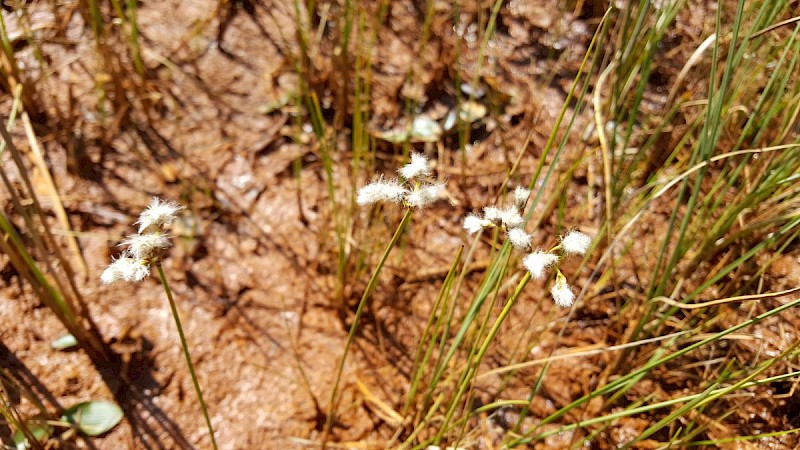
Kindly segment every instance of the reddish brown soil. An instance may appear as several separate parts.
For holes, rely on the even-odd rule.
[[[66,132],[81,151],[66,150],[61,139],[45,139],[48,160],[89,269],[79,286],[104,337],[125,361],[121,375],[135,387],[127,396],[125,421],[105,436],[80,442],[79,447],[105,449],[208,448],[210,444],[183,359],[163,289],[155,276],[137,284],[101,286],[98,277],[152,195],[181,202],[187,207],[176,230],[176,246],[165,264],[222,449],[302,449],[319,440],[335,371],[351,318],[335,305],[336,242],[319,146],[303,116],[297,133],[295,107],[281,102],[298,83],[290,55],[298,53],[293,2],[259,5],[246,1],[172,1],[140,4],[139,21],[149,81],[139,88],[152,94],[153,112],[145,114],[139,97],[124,120],[97,122],[97,93],[90,84],[100,67],[90,31],[77,12],[63,26],[38,2],[29,7],[43,28],[65,26],[63,39],[52,39],[44,48],[55,71],[43,89],[64,110],[69,86],[77,99],[75,128]],[[437,176],[449,180],[447,199],[417,215],[403,245],[390,259],[346,369],[334,441],[359,443],[353,448],[380,448],[392,433],[355,385],[357,379],[392,408],[401,405],[414,348],[455,249],[467,241],[460,226],[464,213],[491,203],[529,132],[531,143],[516,180],[528,181],[599,18],[588,4],[578,16],[543,1],[512,1],[501,9],[498,33],[487,50],[491,62],[482,72],[485,87],[492,90],[489,117],[473,129],[474,144],[463,169],[454,136],[426,150],[437,157]],[[426,2],[392,1],[372,54],[375,70],[369,103],[372,129],[387,129],[398,121],[409,98],[433,114],[446,110],[455,93],[455,77],[473,79],[480,46],[477,30],[484,26],[488,10],[471,1],[461,9],[461,41],[453,32],[450,2],[437,2],[430,41],[422,52],[417,47]],[[53,352],[48,344],[65,330],[6,266],[2,275],[9,284],[0,291],[0,339],[3,365],[32,382],[51,411],[88,399],[113,399],[120,385],[107,382],[83,352]],[[540,333],[530,359],[546,357],[555,349],[617,344],[629,322],[616,319],[619,305],[606,293],[593,293],[558,340],[563,321],[538,283],[532,283],[487,364],[490,369],[507,363],[522,335]],[[540,417],[590,391],[618,360],[609,354],[555,363],[532,407],[532,417]],[[568,186],[566,223],[595,234],[601,222],[599,158],[582,163]],[[339,89],[352,89],[335,76],[335,32],[328,30],[311,52],[309,77],[332,124],[349,116],[348,105],[337,104]],[[366,211],[356,222],[351,251],[367,253],[374,262],[401,215],[390,210],[384,223],[364,230]],[[742,403],[743,422],[755,416],[768,432],[789,425],[782,406],[792,398],[771,404]],[[625,443],[652,422],[645,416],[619,421],[598,438],[602,447]],[[343,204],[350,185],[350,136],[341,130],[337,137],[337,197]],[[765,325],[761,351],[775,352],[795,339],[796,322],[778,323]],[[643,391],[667,397],[664,388],[684,392],[696,387],[689,378],[643,382]],[[552,245],[558,232],[556,214],[540,205],[536,214],[546,216],[535,244]],[[505,398],[524,398],[539,369],[525,369],[503,394]],[[400,162],[401,149],[379,143],[377,172],[390,173]],[[675,40],[705,37],[696,15],[683,17]],[[351,306],[360,295],[369,274],[363,272],[351,275],[345,299]],[[635,261],[619,269],[622,293],[638,280]],[[798,283],[796,270],[774,274],[774,290]],[[551,437],[540,448],[566,447],[583,433]],[[482,380],[477,397],[490,402],[499,376]],[[650,237],[670,210],[664,213],[634,233]],[[582,287],[591,268],[565,267]],[[585,145],[577,136],[563,164],[568,165]],[[61,136],[43,120],[36,124],[42,136]],[[486,429],[487,442],[503,430],[496,423]],[[649,242],[630,258],[648,254],[657,241]],[[301,160],[300,190],[291,164]],[[788,448],[795,441],[774,439],[774,448]],[[338,5],[325,5],[331,18],[341,13]],[[484,245],[475,260],[486,261],[489,245]],[[665,65],[663,77],[673,77],[678,69]],[[467,280],[467,291],[480,279],[478,272]],[[475,440],[471,448],[492,448]],[[458,53],[462,69],[452,69]],[[550,85],[538,84],[552,73]]]

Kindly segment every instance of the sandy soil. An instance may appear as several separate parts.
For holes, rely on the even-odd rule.
[[[137,88],[149,91],[156,113],[142,114],[142,97],[110,98],[114,106],[128,102],[133,110],[124,120],[101,121],[93,113],[99,100],[90,80],[100,71],[89,28],[78,13],[53,15],[43,3],[30,6],[37,24],[55,27],[65,17],[64,37],[44,47],[54,71],[46,87],[53,105],[66,109],[68,87],[78,100],[74,130],[53,130],[45,119],[35,124],[42,137],[64,133],[80,146],[64,148],[62,139],[45,140],[47,157],[89,269],[79,286],[106,341],[123,358],[118,378],[130,382],[130,391],[104,374],[81,351],[55,352],[48,345],[65,330],[17,278],[5,259],[0,259],[5,286],[0,291],[0,349],[3,365],[31,382],[53,412],[87,399],[115,399],[125,407],[126,420],[105,436],[77,442],[80,448],[117,449],[209,448],[209,441],[184,363],[163,290],[155,276],[139,284],[102,286],[98,277],[152,195],[174,200],[188,206],[175,229],[176,246],[165,263],[222,449],[302,449],[319,438],[337,361],[343,347],[355,304],[367,280],[365,268],[349,277],[344,311],[336,303],[336,242],[319,145],[305,116],[299,116],[287,100],[299,81],[290,55],[298,53],[293,3],[280,1],[267,7],[247,1],[142,2],[138,15],[149,81]],[[437,145],[414,144],[436,160],[436,176],[448,182],[446,199],[417,215],[399,251],[390,259],[347,366],[334,440],[378,448],[393,434],[355,382],[394,408],[402,404],[415,345],[455,249],[467,241],[460,224],[465,213],[491,203],[527,136],[532,140],[517,180],[529,180],[599,18],[589,5],[579,15],[565,14],[548,1],[512,1],[501,9],[498,29],[486,52],[491,63],[478,69],[479,27],[488,18],[475,1],[460,8],[460,28],[453,29],[451,3],[437,2],[428,46],[418,48],[425,3],[402,0],[389,4],[385,24],[374,37],[370,129],[386,130],[401,122],[408,99],[434,118],[443,117],[454,102],[460,80],[474,79],[479,70],[489,115],[472,125],[472,147],[462,167],[456,136],[448,135]],[[521,337],[535,329],[540,334],[530,358],[543,358],[556,349],[615,344],[625,332],[628,321],[619,319],[619,302],[607,291],[587,299],[559,341],[555,339],[562,324],[545,291],[532,283],[485,369],[506,365]],[[542,391],[532,404],[532,417],[541,417],[585,393],[614,366],[634,364],[606,354],[553,364]],[[348,162],[351,148],[346,119],[352,104],[339,104],[338,91],[349,88],[335,74],[336,32],[327,27],[308,60],[310,80],[331,123],[340,122],[335,159]],[[566,199],[567,220],[588,233],[597,232],[602,217],[600,160],[588,160],[573,174]],[[389,210],[385,220],[366,230],[367,210],[357,217],[351,251],[374,262],[401,214]],[[767,431],[796,425],[790,398],[769,404],[741,402],[742,417]],[[636,389],[664,398],[695,386],[692,377],[677,376],[682,361]],[[632,438],[652,422],[646,416],[621,420],[597,437],[597,448],[611,448]],[[786,318],[764,325],[762,346],[751,351],[775,351],[794,339],[797,320]],[[687,14],[670,42],[673,47],[699,37],[706,24]],[[390,173],[401,162],[401,147],[379,143],[377,173]],[[541,206],[536,213],[547,216],[535,238],[537,246],[551,244],[559,232],[554,212]],[[520,372],[501,395],[524,397],[539,371],[535,367]],[[658,77],[671,80],[687,53],[677,49],[656,68]],[[349,167],[336,164],[336,200],[344,202],[352,181]],[[485,378],[478,387],[478,399],[487,402],[497,397],[500,376]],[[633,261],[618,268],[622,297],[639,276]],[[669,208],[634,233],[647,237],[663,227]],[[774,289],[798,283],[796,270],[773,274]],[[585,433],[550,438],[541,448],[563,448]],[[582,286],[593,267],[566,266],[565,270]],[[577,135],[562,164],[571,163],[587,144]],[[493,418],[486,436],[502,433],[504,418]],[[370,37],[370,26],[351,42],[351,53]],[[341,13],[338,5],[324,3],[329,18]],[[657,103],[664,90],[655,85],[648,100]],[[793,439],[774,440],[774,448],[791,448]],[[302,163],[299,191],[292,161]],[[479,270],[467,279],[467,289],[479,282]],[[475,257],[479,263],[488,257],[488,244]],[[630,257],[647,255],[655,240]],[[355,182],[362,183],[372,175],[362,172]]]

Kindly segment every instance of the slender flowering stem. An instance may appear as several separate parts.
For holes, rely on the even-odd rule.
[[[792,308],[800,308],[800,298],[798,298],[724,330],[664,356],[652,359],[642,366],[577,399],[541,420],[529,430],[525,432],[525,437],[519,437],[507,444],[506,448],[511,448],[531,442],[533,434],[544,425],[551,423],[577,407],[588,402],[592,399],[609,393],[616,390],[635,379],[644,375],[656,367],[661,366],[694,350],[719,340],[728,335],[739,331]]]
[[[343,372],[350,346],[354,340],[355,336],[363,311],[368,299],[377,283],[380,273],[391,251],[395,246],[400,236],[412,217],[413,210],[409,207],[405,213],[392,238],[387,246],[372,275],[357,307],[353,321],[351,325],[345,346],[337,368],[334,385],[329,403],[328,412],[322,438],[321,448],[324,450],[335,419],[336,405],[340,380]]]
[[[468,363],[467,374],[463,379],[475,381],[473,377],[500,328],[516,303],[525,287],[531,279],[531,274],[526,272],[516,288],[507,301],[503,309],[497,318],[478,351]],[[473,383],[466,381],[460,385],[458,390],[451,402],[444,419],[443,423],[433,441],[436,445],[441,441],[456,410],[468,388]]]
[[[424,373],[424,369],[431,357],[442,326],[442,321],[448,314],[444,313],[449,310],[448,300],[456,270],[461,260],[462,253],[464,248],[462,244],[457,251],[450,269],[443,282],[436,300],[431,310],[432,311],[424,328],[413,361],[412,378],[403,408],[401,411],[401,417],[406,415],[416,395],[418,386]],[[424,345],[430,336],[430,340],[428,345]]]
[[[196,375],[181,322],[175,302],[161,263],[156,263],[156,265],[162,285],[166,293],[174,320],[179,334],[182,348],[191,377],[209,432],[213,449],[218,449],[213,428],[211,422],[205,401],[204,400],[199,382]]]

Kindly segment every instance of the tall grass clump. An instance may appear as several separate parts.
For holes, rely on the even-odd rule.
[[[669,434],[667,445],[687,445],[709,432],[708,425],[692,419],[703,413],[724,422],[731,407],[724,396],[734,394],[765,373],[779,373],[796,354],[797,342],[787,342],[777,357],[744,361],[726,357],[703,375],[697,393],[662,403],[647,398],[642,405],[629,401],[638,384],[667,370],[695,362],[702,364],[731,334],[764,321],[771,321],[798,305],[798,300],[781,303],[752,303],[740,313],[717,305],[774,296],[741,296],[764,291],[766,266],[756,268],[759,256],[781,254],[798,236],[797,187],[790,182],[800,168],[797,136],[791,138],[787,125],[796,119],[798,56],[797,28],[784,31],[782,39],[757,34],[788,12],[788,2],[739,3],[731,17],[723,17],[724,8],[718,7],[712,39],[705,39],[686,63],[706,66],[708,75],[692,86],[699,98],[670,95],[656,115],[642,104],[650,88],[650,77],[663,54],[657,49],[677,15],[688,6],[683,2],[669,2],[656,9],[647,3],[630,6],[619,14],[614,55],[597,79],[593,100],[595,126],[604,169],[606,213],[603,226],[609,239],[593,275],[601,277],[592,289],[596,292],[621,286],[615,275],[627,257],[639,258],[644,247],[629,236],[637,224],[650,219],[661,228],[660,218],[651,211],[654,205],[671,208],[658,241],[642,243],[656,252],[642,262],[648,274],[639,286],[626,286],[626,296],[619,296],[620,314],[614,328],[629,327],[622,335],[621,345],[686,331],[690,335],[676,335],[646,353],[631,347],[619,352],[591,392],[565,405],[510,441],[510,446],[539,440],[555,433],[584,428],[589,440],[596,432],[629,412],[667,408],[665,412],[627,446],[655,436],[679,420],[686,426]],[[613,407],[623,412],[603,416],[603,411]],[[577,424],[564,423],[567,418],[581,418]],[[683,70],[674,81],[683,82]],[[711,297],[721,301],[703,302]]]
[[[487,354],[496,347],[500,335],[510,332],[506,321],[515,309],[528,284],[533,280],[550,280],[550,294],[557,306],[571,307],[575,300],[575,295],[560,267],[560,262],[570,254],[584,255],[590,250],[591,238],[581,232],[571,231],[559,238],[543,236],[538,229],[543,222],[540,217],[530,226],[529,221],[546,192],[558,161],[566,145],[568,135],[574,123],[574,117],[566,122],[564,130],[558,129],[575,94],[579,111],[585,104],[586,88],[578,89],[582,79],[592,72],[597,56],[592,50],[606,29],[602,21],[559,116],[532,179],[527,183],[534,191],[521,186],[514,189],[505,206],[486,206],[482,215],[468,214],[464,220],[464,227],[468,233],[476,235],[464,261],[455,261],[431,313],[431,319],[425,327],[415,358],[411,387],[402,409],[408,416],[404,430],[398,430],[399,448],[432,448],[440,445],[457,446],[474,438],[475,432],[471,426],[481,370],[485,367]],[[462,287],[482,230],[493,230],[491,260],[475,292],[462,292]],[[487,26],[487,34],[491,32],[498,5],[495,5]],[[555,152],[547,172],[543,170],[551,149]],[[549,251],[534,247],[534,241],[550,245]],[[513,166],[517,168],[525,147]],[[501,241],[500,230],[506,236]],[[543,295],[533,293],[540,300]],[[532,292],[543,292],[534,287]],[[507,186],[508,177],[502,185]]]
[[[56,239],[54,222],[64,231],[70,231],[70,224],[40,147],[39,139],[34,133],[28,113],[22,109],[21,93],[22,87],[18,86],[8,122],[0,126],[0,160],[0,179],[7,195],[8,210],[0,212],[0,248],[21,280],[25,282],[42,305],[51,311],[68,332],[61,337],[68,347],[77,345],[87,354],[97,368],[114,368],[118,363],[118,358],[105,343],[78,285],[86,271],[86,266],[74,236]],[[121,420],[123,413],[115,403],[104,401],[91,401],[78,403],[64,410],[48,411],[40,398],[41,386],[27,374],[17,373],[11,353],[2,356],[7,364],[0,371],[0,414],[15,431],[10,438],[19,448],[45,448],[41,442],[48,442],[48,447],[57,440],[65,442],[76,436],[76,432],[91,436],[104,433],[112,428]],[[30,148],[27,154],[20,151],[11,135],[19,114]],[[46,210],[37,189],[45,189],[51,210]],[[37,185],[34,189],[33,175],[37,177]]]
[[[12,2],[0,19],[0,64],[3,68],[0,85],[7,93],[14,93],[17,88],[22,88],[21,97],[24,108],[35,122],[57,134],[59,142],[71,151],[79,151],[84,140],[99,139],[107,143],[121,130],[133,122],[152,124],[157,86],[152,83],[143,57],[138,19],[138,3],[130,0],[112,0],[108,2],[89,0],[77,2],[73,5],[58,7],[52,2],[45,15],[46,3]],[[93,44],[89,50],[79,49],[80,54],[65,67],[51,61],[63,61],[62,56],[74,49],[62,43],[71,41],[63,37],[78,32]],[[74,70],[87,72],[85,77],[75,77]],[[70,79],[64,86],[63,73],[69,73]],[[49,17],[51,22],[43,23],[41,17]],[[89,96],[82,93],[89,89],[93,92]]]
[[[663,50],[679,16],[691,13],[688,1],[628,3],[623,9],[609,8],[596,33],[531,178],[506,201],[465,217],[464,228],[476,236],[465,253],[457,249],[415,348],[408,388],[396,402],[401,424],[394,423],[387,448],[420,449],[469,444],[482,435],[480,417],[512,416],[498,442],[504,449],[534,443],[560,433],[571,433],[574,448],[592,441],[622,418],[646,414],[649,422],[640,435],[619,445],[704,446],[755,439],[755,429],[736,421],[733,398],[747,391],[767,392],[798,375],[788,368],[800,341],[785,342],[770,356],[738,351],[733,338],[788,314],[799,304],[794,289],[769,291],[768,264],[794,247],[800,228],[797,175],[800,171],[800,145],[796,132],[800,93],[797,82],[800,29],[791,20],[775,27],[790,11],[791,2],[738,2],[733,10],[719,5],[705,35],[695,41],[694,51],[668,54]],[[576,166],[596,162],[602,173],[599,197],[602,212],[594,239],[573,230],[576,224],[562,223],[565,193]],[[546,291],[527,287],[534,280],[544,280],[556,304],[568,308],[562,317],[552,312],[541,326],[527,332],[510,357],[497,367],[487,364],[486,357],[512,329],[505,323],[523,297],[543,298]],[[551,413],[534,417],[531,405],[548,395],[543,389],[553,377],[557,360],[605,355],[605,364],[586,386],[585,393],[556,404]],[[603,301],[611,312],[602,322],[614,345],[569,356],[554,354],[588,308]],[[642,387],[685,366],[693,381],[681,395],[639,397]],[[474,292],[467,290],[468,269],[485,229],[491,246],[489,263]],[[396,245],[396,232],[364,291],[344,351],[350,348],[361,312],[390,249]],[[575,291],[560,266],[567,254],[586,255],[577,272],[585,282]],[[556,208],[563,232],[548,238],[537,231]],[[371,186],[387,200],[401,198],[402,185],[381,181]],[[576,137],[575,123],[585,123],[589,139],[579,155],[568,149]],[[550,349],[546,358],[531,360],[528,353],[545,339]],[[491,400],[478,403],[477,392],[500,375],[499,384],[489,387]],[[676,55],[686,56],[680,71],[664,72]],[[511,388],[517,378],[531,381],[524,396]],[[654,76],[669,82],[660,92],[654,89]],[[486,38],[490,40],[495,9],[489,15]],[[724,439],[710,424],[725,424]],[[342,372],[340,364],[333,396],[335,401]],[[643,224],[659,232],[641,232]],[[330,422],[322,441],[329,439]],[[327,419],[334,421],[335,405]],[[638,260],[634,274],[630,260]]]
[[[114,118],[118,124],[123,118],[128,120],[134,106],[146,114],[150,113],[150,96],[146,89],[146,68],[143,61],[139,40],[139,32],[137,16],[137,2],[125,0],[124,4],[117,0],[111,0],[108,5],[97,0],[88,0],[80,3],[79,11],[87,27],[92,33],[97,58],[96,63],[95,91],[97,95],[97,109],[102,122]],[[118,27],[111,25],[116,22],[122,25]]]
[[[351,246],[360,231],[355,225],[358,209],[356,194],[364,170],[372,170],[376,162],[376,144],[367,129],[371,118],[370,105],[374,51],[380,29],[384,26],[390,2],[382,1],[370,5],[347,1],[340,5],[325,5],[335,11],[322,16],[318,2],[306,2],[294,1],[296,39],[299,51],[291,56],[299,79],[296,94],[293,99],[294,106],[304,113],[295,115],[296,130],[300,134],[304,119],[309,120],[316,140],[325,176],[336,261],[336,303],[341,317],[346,315],[348,299],[354,295],[355,281],[369,272],[364,260],[375,247],[364,250]],[[333,117],[330,125],[326,119],[326,113],[320,104],[319,95],[327,88],[321,82],[326,80],[311,61],[320,59],[324,39],[331,40],[335,46],[328,75],[332,89]],[[347,159],[335,151],[337,142],[345,138],[350,140],[351,153]],[[326,20],[335,24],[334,32],[327,36]],[[347,194],[340,192],[343,187],[349,188]],[[349,175],[345,179],[341,176],[343,172]],[[298,183],[298,192],[303,188]]]
[[[47,166],[43,162],[40,152],[32,151],[28,153],[32,162],[26,163],[23,154],[16,145],[9,131],[16,121],[19,111],[20,101],[15,101],[8,123],[0,126],[0,157],[9,158],[11,163],[0,166],[0,176],[11,206],[11,210],[0,213],[0,228],[4,237],[0,240],[0,249],[8,256],[13,267],[29,285],[41,303],[51,310],[67,330],[94,361],[109,363],[113,358],[103,340],[77,284],[78,272],[73,268],[74,261],[84,262],[75,242],[69,247],[74,250],[71,255],[66,254],[52,230],[53,226],[50,215],[44,208],[35,189],[29,172],[32,164],[39,170],[42,178],[50,180]],[[51,181],[49,193],[61,226],[68,230],[69,225],[59,201],[58,193]],[[32,148],[37,150],[38,144],[30,128],[27,112],[22,113]],[[14,222],[16,217],[21,223]]]

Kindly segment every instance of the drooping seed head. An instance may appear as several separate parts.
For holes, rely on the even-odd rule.
[[[101,276],[101,281],[105,284],[109,284],[118,281],[124,281],[131,282],[140,281],[149,275],[150,271],[148,263],[144,261],[133,258],[128,252],[124,252],[118,259],[113,260],[111,264],[105,269]]]
[[[133,258],[122,257],[117,259],[112,260],[111,264],[104,270],[101,276],[101,280],[103,284],[109,284],[123,279],[124,268]]]
[[[565,277],[559,272],[551,289],[551,293],[556,304],[562,307],[570,307],[574,302],[575,296],[567,282]]]
[[[156,232],[152,233],[131,235],[120,245],[127,245],[129,253],[134,259],[141,260],[155,260],[163,256],[166,250],[170,248],[171,244],[168,236],[162,232]]]
[[[470,213],[465,217],[463,227],[470,235],[479,232],[483,229],[493,227],[494,223],[486,219],[480,217],[473,213]]]
[[[490,221],[499,226],[502,222],[501,218],[502,214],[500,209],[492,206],[488,206],[483,208],[484,219]]]
[[[522,210],[528,199],[532,191],[522,186],[518,186],[513,193],[514,203],[518,209]]]
[[[406,196],[405,203],[410,207],[421,208],[435,202],[435,201],[439,199],[444,188],[444,183],[422,185],[412,191]]]
[[[520,214],[518,208],[514,205],[510,205],[500,211],[500,219],[504,226],[508,229],[519,228],[524,225],[524,219]]]
[[[129,264],[126,268],[127,269],[123,274],[123,279],[128,282],[136,282],[141,281],[145,278],[150,275],[150,265],[148,261],[142,260],[133,260],[133,264]]]

